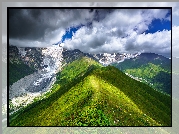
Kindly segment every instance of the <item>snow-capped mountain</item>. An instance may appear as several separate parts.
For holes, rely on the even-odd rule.
[[[94,56],[99,62],[100,63],[105,66],[106,66],[113,63],[118,62],[116,63],[122,62],[126,59],[134,58],[138,56],[139,54],[140,56],[140,53],[130,54],[123,53],[125,54],[115,53],[112,54],[108,53],[105,53],[101,54],[94,54]]]
[[[98,62],[104,66],[106,66],[113,63],[118,62],[116,63],[122,62],[126,59],[134,58],[141,54],[142,53],[129,54],[125,53],[121,54],[123,53],[112,53],[114,54],[106,53],[96,54],[84,53],[77,49],[72,50],[68,50],[64,49],[63,54],[64,61],[67,63],[71,62],[83,56],[89,57],[90,58]]]

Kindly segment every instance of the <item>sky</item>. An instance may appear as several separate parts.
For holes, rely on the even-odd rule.
[[[171,53],[171,11],[167,9],[109,9],[43,9],[9,9],[9,44],[24,47],[45,47],[50,46],[53,44],[60,43],[64,48],[69,49],[78,49],[86,53],[127,53],[146,52],[150,52],[160,54],[164,56],[169,57]],[[173,26],[173,31],[178,31],[178,26]]]

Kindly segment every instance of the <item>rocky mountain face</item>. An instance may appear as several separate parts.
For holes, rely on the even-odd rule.
[[[41,62],[43,61],[43,57],[42,52],[43,48],[33,48],[27,47],[25,48],[13,46],[9,46],[9,60],[11,63],[15,63],[13,62],[18,63],[20,61],[21,61],[25,64],[29,66],[30,68],[34,68],[36,70],[41,69]]]
[[[122,53],[124,54],[116,53],[111,54],[109,53],[105,53],[101,54],[95,54],[93,55],[99,62],[100,63],[104,66],[106,66],[113,63],[117,63],[122,62],[126,59],[129,59],[137,57],[139,54],[140,56],[140,53],[130,54]]]
[[[94,57],[94,55],[88,53],[84,53],[77,49],[71,50],[64,49],[62,53],[63,57],[63,64],[67,64],[74,61],[75,60],[79,59],[85,56],[86,57],[88,57],[96,61],[98,60]]]
[[[35,71],[44,71],[51,72],[55,73],[55,71],[59,71],[61,68],[61,63],[63,59],[62,53],[63,49],[62,47],[57,46],[53,45],[55,46],[44,48],[37,48],[23,47],[9,46],[9,63],[13,63],[11,64],[18,63],[16,64],[21,63],[27,65]]]
[[[12,84],[9,88],[10,109],[10,111],[15,111],[22,107],[23,107],[32,102],[35,97],[40,96],[45,93],[48,92],[51,87],[55,81],[56,77],[55,74],[59,71],[61,70],[62,62],[62,54],[63,48],[58,46],[54,46],[45,48],[19,48],[14,46],[10,46],[9,49],[9,60],[11,67],[9,71],[10,71],[11,73],[14,68],[19,68],[23,67],[19,65],[25,64],[23,65],[28,65],[29,68],[32,68],[36,70],[31,74],[24,77],[20,79],[16,82]],[[19,69],[18,72],[22,72]],[[12,65],[17,64],[17,66]],[[16,74],[14,70],[14,75]],[[13,77],[13,75],[10,76]]]

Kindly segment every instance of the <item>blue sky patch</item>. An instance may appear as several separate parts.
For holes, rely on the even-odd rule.
[[[171,21],[167,20],[162,20],[162,21],[159,19],[154,19],[150,25],[149,26],[149,30],[145,31],[146,35],[148,33],[154,33],[158,31],[163,31],[164,29],[167,30],[171,30]]]
[[[64,42],[66,38],[67,39],[71,39],[73,35],[73,33],[77,33],[75,32],[83,26],[84,25],[79,25],[81,26],[74,27],[70,27],[70,28],[66,30],[66,32],[62,37],[61,43],[62,42]]]

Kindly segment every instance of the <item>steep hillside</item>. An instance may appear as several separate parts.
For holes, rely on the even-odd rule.
[[[116,68],[111,66],[105,67],[101,67],[98,63],[93,60],[89,58],[84,57],[71,63],[64,67],[63,71],[60,73],[58,73],[57,81],[53,87],[53,93],[48,95],[45,99],[36,102],[17,112],[10,116],[10,126],[171,126],[171,98],[168,96],[154,90],[148,86],[129,77],[120,71]]]
[[[25,64],[21,61],[20,61],[17,63],[14,62],[14,63],[9,62],[9,71],[10,69],[9,74],[9,85],[11,85],[15,82],[16,82],[22,78],[28,75],[33,73],[33,72],[36,70],[29,67],[29,66]]]
[[[27,75],[31,74],[31,73],[35,72],[35,68],[31,66],[29,66],[26,64],[25,64],[20,55],[18,48],[14,46],[9,46],[9,62],[8,60],[9,64],[8,62],[9,67],[8,65],[9,69],[9,84],[7,85],[12,85],[13,83],[18,81],[20,79],[26,76]]]
[[[111,64],[116,67],[133,78],[147,84],[153,88],[157,89],[159,91],[169,94],[171,94],[171,60],[160,55],[155,54],[151,53],[143,53],[141,54],[135,58],[131,59],[126,59],[124,62],[118,63]]]

